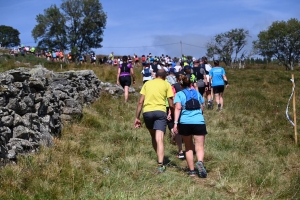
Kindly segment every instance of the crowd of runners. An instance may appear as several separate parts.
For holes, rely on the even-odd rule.
[[[118,66],[117,77],[117,84],[124,88],[124,101],[128,101],[129,88],[132,82],[135,84],[134,66],[142,66],[141,74],[143,77],[143,84],[136,111],[136,118],[134,124],[135,128],[141,127],[140,115],[142,113],[146,127],[151,135],[152,145],[157,155],[158,167],[158,172],[163,172],[167,169],[164,164],[164,136],[168,127],[171,137],[171,142],[177,146],[178,152],[176,156],[180,159],[185,159],[189,168],[188,173],[191,177],[197,175],[202,178],[207,178],[207,172],[204,166],[204,152],[205,137],[207,133],[203,112],[204,108],[214,110],[214,100],[217,106],[216,111],[222,111],[224,102],[223,97],[224,89],[228,87],[228,82],[224,68],[221,67],[218,60],[214,60],[214,66],[211,66],[205,56],[198,59],[188,57],[184,55],[179,58],[162,54],[161,56],[143,55],[139,58],[136,54],[132,56],[115,57],[112,51],[108,56],[98,57],[93,53],[89,55],[78,55],[76,58],[80,64],[87,62],[87,56],[91,64],[109,64],[113,66]],[[70,62],[74,62],[74,56],[69,53],[66,55],[61,51],[58,50],[37,52],[34,47],[28,47],[22,46],[16,49],[12,49],[10,53],[16,56],[20,53],[23,57],[26,54],[33,54],[39,57],[45,57],[48,61],[63,62],[67,59]],[[198,161],[194,164],[194,153]],[[183,152],[183,142],[185,149]]]
[[[142,113],[146,127],[151,135],[152,145],[157,155],[158,167],[158,172],[163,172],[167,169],[164,164],[164,136],[167,126],[170,131],[171,141],[178,146],[178,152],[177,157],[186,160],[189,169],[188,173],[191,177],[197,175],[202,178],[207,177],[207,172],[204,166],[204,149],[205,137],[207,133],[203,112],[204,108],[214,110],[214,101],[218,104],[216,110],[220,113],[223,109],[223,95],[224,89],[228,87],[228,82],[224,68],[221,67],[218,60],[214,60],[213,68],[208,62],[206,56],[199,59],[193,58],[189,60],[183,54],[181,58],[172,58],[168,56],[153,56],[150,54],[137,61],[127,56],[123,56],[118,65],[117,84],[121,85],[124,89],[125,102],[128,102],[128,89],[131,84],[131,79],[135,84],[135,76],[133,70],[133,66],[139,64],[140,61],[143,68],[141,72],[143,79],[143,84],[136,111],[136,118],[134,124],[135,128],[141,127],[140,115]],[[196,154],[197,162],[194,164],[194,154]],[[184,152],[182,147],[183,142],[185,147]]]

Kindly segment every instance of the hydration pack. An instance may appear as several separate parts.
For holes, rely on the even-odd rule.
[[[144,77],[150,77],[151,75],[150,69],[151,68],[147,67],[145,68],[144,69],[144,74],[143,72]]]
[[[198,100],[199,98],[197,93],[195,89],[190,90],[185,89],[181,91],[185,94],[186,98],[186,102],[184,108],[186,110],[196,110],[201,108],[199,100]]]

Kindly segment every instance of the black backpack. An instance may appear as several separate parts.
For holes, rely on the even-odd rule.
[[[158,70],[158,65],[156,64],[152,64],[152,68],[154,73],[156,73]]]
[[[181,91],[184,93],[186,97],[186,101],[185,105],[183,109],[188,110],[196,110],[201,108],[200,103],[198,99],[198,95],[196,91],[197,90],[187,90],[185,89]],[[194,97],[197,96],[196,98]]]

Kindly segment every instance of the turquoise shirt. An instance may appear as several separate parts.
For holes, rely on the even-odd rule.
[[[221,67],[213,67],[209,72],[209,76],[213,77],[212,78],[212,86],[220,86],[224,85],[223,75],[225,75],[225,70]]]
[[[178,120],[180,124],[205,124],[205,122],[203,114],[201,109],[197,109],[199,110],[182,110],[181,112],[180,119]],[[179,92],[177,92],[174,100],[174,104],[178,103],[177,102],[181,103],[181,106],[184,106],[186,102],[186,95],[181,91]],[[204,100],[201,94],[197,91],[198,99],[200,101],[200,105],[204,103]],[[189,88],[188,90],[190,90]]]

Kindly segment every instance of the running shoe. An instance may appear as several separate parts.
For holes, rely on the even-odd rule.
[[[207,108],[208,110],[212,109],[211,102],[209,100],[207,104]]]
[[[217,111],[221,111],[221,104],[218,104],[218,106]]]
[[[180,159],[184,159],[185,157],[184,153],[179,153],[175,156]]]
[[[204,178],[208,177],[207,176],[207,173],[205,168],[203,164],[203,162],[199,161],[196,163],[196,169],[197,167],[199,177]]]
[[[162,173],[166,171],[166,167],[163,165],[159,165],[158,168],[158,172],[161,173]]]
[[[196,171],[194,170],[190,170],[188,173],[188,175],[192,177],[196,176]]]

